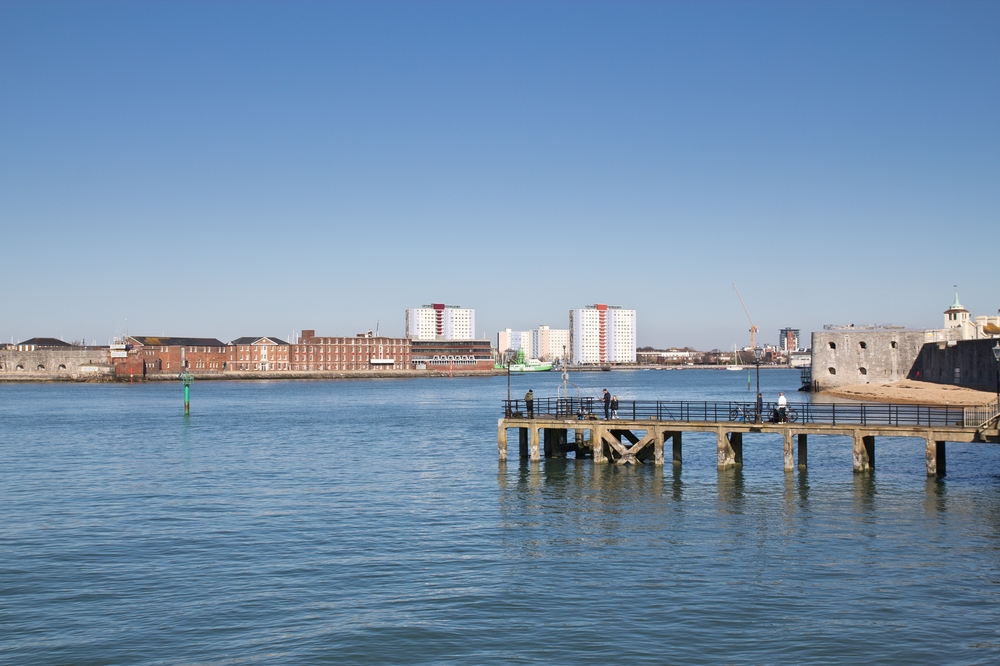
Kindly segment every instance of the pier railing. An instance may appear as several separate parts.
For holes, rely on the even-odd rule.
[[[982,417],[978,409],[949,406],[873,403],[788,403],[783,419],[790,422],[838,425],[860,425],[982,427]],[[781,422],[776,403],[764,403],[758,412],[755,402],[670,401],[620,400],[617,417],[624,420],[731,422]],[[605,417],[604,402],[594,398],[557,398],[534,398],[531,411],[523,399],[503,401],[504,415],[508,417],[526,417],[575,418],[583,420],[601,419]]]

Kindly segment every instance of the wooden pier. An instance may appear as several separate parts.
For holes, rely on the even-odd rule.
[[[875,469],[876,437],[906,437],[924,439],[927,476],[943,476],[946,472],[946,442],[1000,443],[995,406],[976,410],[948,407],[873,404],[843,405],[790,404],[787,414],[797,421],[769,422],[776,414],[771,404],[757,414],[755,406],[740,403],[624,402],[620,411],[627,418],[604,420],[600,403],[562,399],[536,399],[530,412],[522,401],[504,402],[504,416],[498,420],[498,452],[500,460],[508,459],[508,429],[518,429],[519,457],[534,460],[565,457],[592,458],[594,463],[645,464],[665,465],[668,441],[671,464],[682,464],[683,432],[710,432],[715,434],[719,469],[743,465],[744,434],[765,433],[781,435],[784,442],[784,471],[806,468],[810,435],[845,435],[853,439],[853,468],[856,473]]]

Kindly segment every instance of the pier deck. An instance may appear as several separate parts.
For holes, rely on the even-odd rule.
[[[806,468],[809,435],[839,435],[853,438],[853,468],[856,473],[875,469],[875,437],[906,437],[924,439],[927,476],[944,476],[946,469],[946,442],[1000,443],[996,405],[980,408],[886,404],[820,405],[805,403],[788,405],[789,422],[772,422],[774,404],[765,405],[760,414],[752,403],[629,401],[620,403],[619,419],[603,419],[603,405],[591,399],[535,399],[530,411],[524,401],[503,401],[504,415],[498,422],[498,453],[501,460],[508,459],[507,429],[518,429],[519,456],[533,460],[572,455],[591,458],[595,463],[644,464],[664,465],[666,444],[669,440],[672,464],[681,465],[683,432],[713,432],[716,436],[719,469],[743,464],[743,434],[766,433],[781,435],[784,441],[784,469],[791,472],[796,466]]]

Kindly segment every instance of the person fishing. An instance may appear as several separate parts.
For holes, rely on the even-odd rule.
[[[612,397],[608,390],[604,388],[603,393],[602,401],[604,406],[605,419],[610,421],[610,409]]]

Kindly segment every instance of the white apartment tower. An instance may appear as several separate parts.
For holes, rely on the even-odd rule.
[[[634,363],[636,359],[636,310],[624,310],[618,306],[609,306],[605,304],[596,304],[585,308],[570,310],[570,338],[571,360],[573,364]]]
[[[513,331],[509,328],[498,333],[498,338],[497,351],[502,352],[509,350],[522,350],[524,354],[525,358],[534,358],[532,347],[532,332],[526,331]]]
[[[411,339],[422,340],[475,340],[475,310],[462,308],[458,306],[441,304],[432,304],[406,310],[406,336]]]
[[[552,329],[546,325],[542,325],[531,331],[531,341],[532,357],[544,361],[564,360],[570,354],[570,337],[568,329]]]

